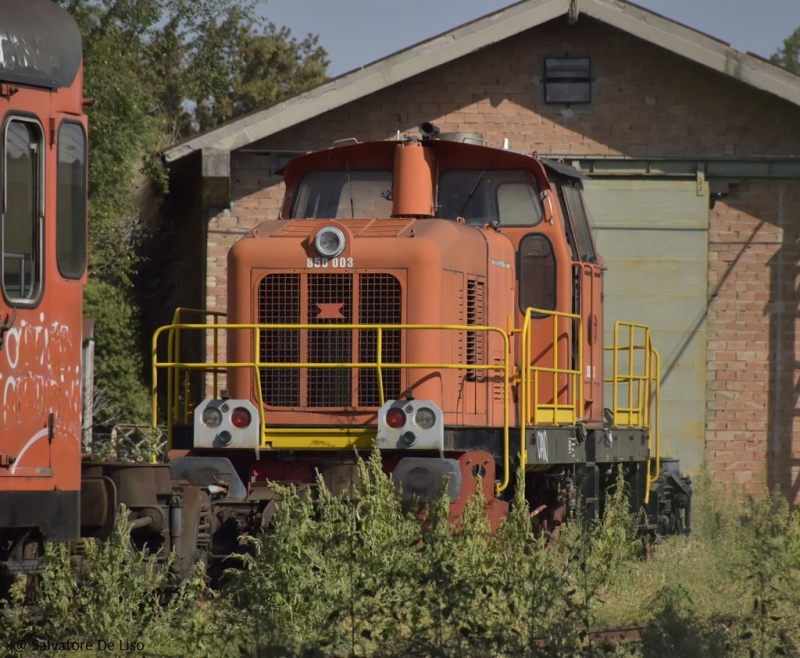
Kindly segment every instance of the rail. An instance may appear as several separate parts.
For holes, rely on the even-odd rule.
[[[510,341],[508,332],[492,326],[430,324],[340,324],[336,325],[316,324],[235,324],[219,323],[216,316],[213,323],[193,324],[175,323],[160,328],[155,332],[152,342],[152,406],[153,424],[158,422],[158,372],[167,369],[168,442],[171,447],[173,425],[180,421],[187,423],[190,419],[189,396],[185,390],[181,393],[181,381],[188,383],[190,372],[218,372],[230,369],[249,369],[253,371],[261,432],[261,445],[266,447],[272,444],[264,410],[264,399],[260,374],[262,369],[300,369],[304,368],[345,369],[375,369],[381,407],[385,402],[383,383],[383,371],[387,369],[468,370],[501,372],[503,379],[503,480],[497,487],[498,494],[508,487],[510,478],[509,423],[511,373]],[[495,333],[503,340],[503,360],[500,364],[432,363],[388,363],[383,361],[382,348],[384,331],[443,331]],[[261,362],[260,349],[262,332],[278,330],[351,331],[376,331],[376,359],[372,362]],[[252,331],[254,360],[238,362],[219,361],[216,352],[219,342],[218,331]],[[180,360],[181,333],[187,331],[214,332],[215,355],[212,362],[185,362]],[[167,360],[162,362],[158,356],[159,338],[167,334]],[[190,309],[180,309],[185,313],[207,313]],[[345,439],[359,433],[345,431]],[[183,398],[183,412],[181,415],[181,398]]]
[[[581,378],[583,370],[583,355],[582,322],[580,315],[530,307],[526,309],[521,332],[520,433],[521,448],[520,453],[522,463],[527,465],[526,430],[528,426],[557,425],[575,425],[582,415],[583,405],[583,384]],[[531,346],[532,342],[532,314],[551,317],[553,326],[552,359],[553,367],[534,366],[532,362]],[[577,328],[578,336],[578,365],[577,369],[559,367],[559,318],[570,319]],[[540,375],[548,375],[552,376],[552,403],[543,403],[540,399]],[[566,377],[569,383],[566,388],[566,401],[560,402],[559,377]],[[572,351],[568,347],[565,352],[568,359]]]
[[[614,326],[613,344],[603,349],[613,352],[612,376],[603,380],[612,386],[612,424],[618,427],[641,427],[648,430],[648,445],[649,457],[645,503],[649,503],[650,485],[658,479],[660,470],[660,355],[652,345],[650,329],[646,324],[617,321]]]

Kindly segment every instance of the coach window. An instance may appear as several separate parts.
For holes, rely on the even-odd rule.
[[[4,190],[2,224],[2,282],[5,295],[9,300],[23,303],[36,301],[40,293],[43,263],[43,177],[42,130],[37,122],[21,119],[13,119],[6,124],[4,144]]]
[[[519,249],[520,308],[523,312],[530,307],[545,310],[556,310],[556,261],[552,243],[546,236],[539,234],[529,234],[522,238]]]
[[[59,272],[66,278],[78,279],[82,277],[86,264],[86,140],[82,126],[76,123],[64,122],[60,125],[58,137],[57,208],[56,252]]]

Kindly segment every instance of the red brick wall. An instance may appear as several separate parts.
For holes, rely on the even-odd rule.
[[[482,132],[495,147],[507,136],[514,150],[560,155],[699,156],[789,155],[800,152],[800,109],[583,16],[574,27],[556,20],[312,119],[232,154],[232,208],[211,219],[208,228],[207,307],[225,307],[225,257],[232,242],[259,222],[276,218],[283,190],[275,171],[279,166],[278,153],[326,148],[339,138],[392,139],[397,131],[415,133],[420,122],[433,121],[445,132]],[[794,487],[793,453],[796,297],[795,288],[800,191],[798,182],[770,183],[747,180],[716,206],[710,215],[709,278],[708,359],[707,456],[720,478],[744,484],[750,490],[767,483]],[[594,97],[591,105],[568,108],[543,104],[543,57],[567,53],[592,57]]]
[[[762,489],[766,483],[778,486],[796,500],[800,441],[793,438],[797,414],[794,388],[797,377],[798,320],[797,267],[800,254],[800,188],[795,181],[765,182],[749,181],[734,187],[730,195],[716,204],[710,215],[709,254],[709,280],[707,416],[706,431],[708,462],[720,479],[740,483],[748,490]]]

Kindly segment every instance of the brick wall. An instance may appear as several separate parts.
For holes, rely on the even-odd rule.
[[[797,349],[800,345],[797,333],[798,319],[797,267],[800,253],[800,186],[794,181],[766,182],[749,181],[733,186],[730,195],[716,204],[710,215],[709,254],[709,282],[707,415],[706,432],[708,462],[720,479],[739,483],[749,491],[777,485],[796,501],[800,440],[793,440],[796,412]]]
[[[583,16],[575,26],[553,21],[305,122],[232,154],[232,208],[210,219],[208,226],[207,308],[225,308],[225,255],[233,242],[257,224],[276,217],[284,189],[275,173],[287,153],[327,148],[337,139],[393,139],[397,131],[415,133],[420,122],[433,121],[445,132],[482,132],[495,147],[507,136],[515,150],[560,155],[699,156],[789,155],[800,152],[800,109]],[[710,213],[709,270],[707,453],[711,467],[723,478],[756,490],[768,482],[796,492],[793,435],[795,410],[796,298],[795,286],[800,216],[800,189],[797,182],[769,183],[744,180]],[[544,56],[568,53],[592,57],[594,98],[589,106],[545,106],[541,81]]]

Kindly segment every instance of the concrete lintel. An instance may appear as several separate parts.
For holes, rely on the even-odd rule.
[[[704,156],[688,156],[684,158],[617,158],[582,156],[563,156],[568,163],[590,177],[614,177],[618,176],[641,177],[674,177],[697,178],[698,172],[702,172],[706,180],[721,178],[800,178],[800,159],[788,157],[784,158],[776,157],[760,158],[756,157],[728,158],[723,159]]]

